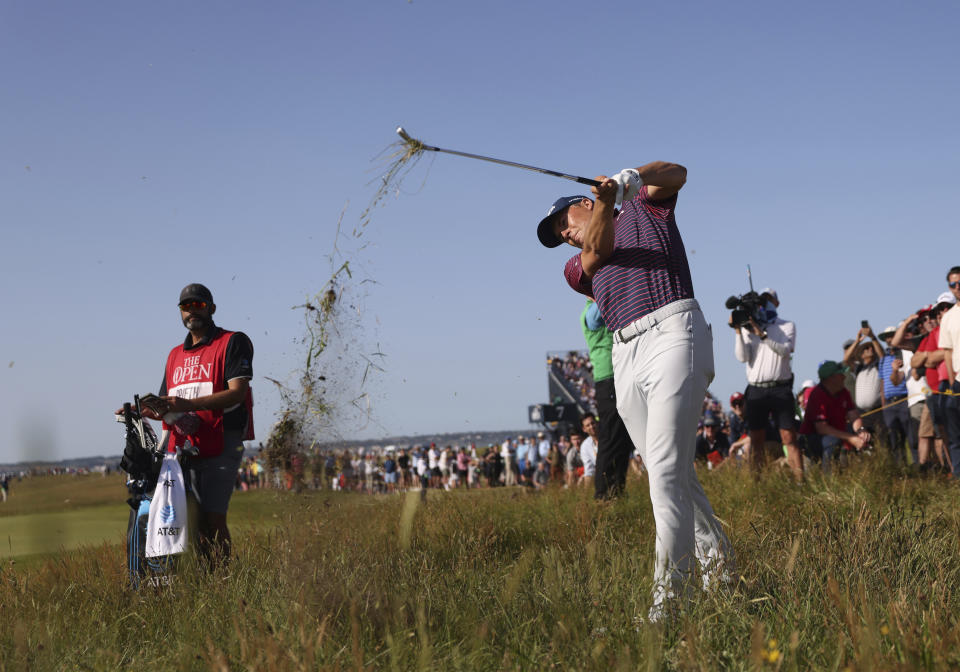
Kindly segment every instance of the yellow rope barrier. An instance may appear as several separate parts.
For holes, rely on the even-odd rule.
[[[949,389],[942,392],[932,392],[928,395],[920,393],[909,395],[897,401],[861,414],[861,418],[881,411],[885,408],[890,408],[910,400],[911,398],[924,397],[932,395],[953,396],[960,396],[960,392],[955,392]]]

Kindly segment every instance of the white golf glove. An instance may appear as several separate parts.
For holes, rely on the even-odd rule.
[[[629,201],[636,197],[643,183],[638,171],[634,169],[624,169],[611,178],[618,183],[618,188],[615,207],[619,208],[624,200]]]

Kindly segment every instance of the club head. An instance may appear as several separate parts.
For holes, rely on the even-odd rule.
[[[403,127],[397,127],[396,133],[405,141],[408,142],[412,142],[412,139],[407,133]]]

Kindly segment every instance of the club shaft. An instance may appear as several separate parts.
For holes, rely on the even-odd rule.
[[[464,152],[423,145],[425,150],[441,152],[473,159],[477,159],[503,165],[510,166],[557,177],[574,181],[584,185],[595,186],[600,186],[599,181],[580,176],[573,175],[520,163],[499,159]]]
[[[573,175],[520,163],[479,155],[427,145],[423,143],[419,143],[421,148],[426,151],[432,151],[445,153],[494,163],[523,169],[569,180],[582,184],[590,186],[600,186],[599,181],[580,176]],[[403,128],[398,128],[397,132],[403,139],[409,142],[420,142],[414,140],[405,132]]]

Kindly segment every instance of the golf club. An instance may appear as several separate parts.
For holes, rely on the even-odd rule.
[[[524,164],[468,153],[427,145],[416,139],[410,137],[403,127],[397,127],[397,133],[404,141],[420,150],[440,152],[476,159],[519,168],[566,179],[590,186],[600,186],[600,181],[568,174]]]

